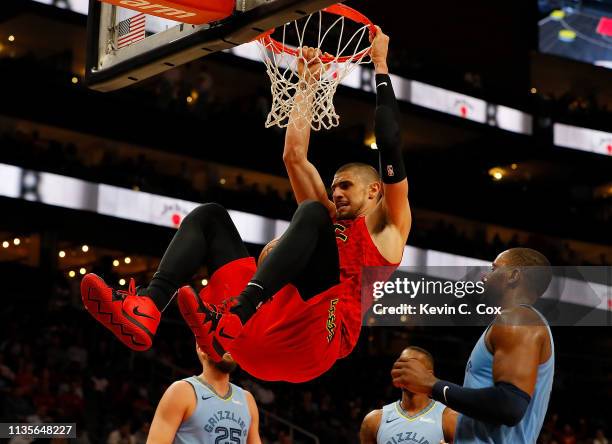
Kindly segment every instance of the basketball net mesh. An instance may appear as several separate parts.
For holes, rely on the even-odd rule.
[[[271,81],[272,105],[265,124],[266,128],[274,126],[285,128],[291,123],[301,130],[310,125],[313,130],[330,129],[339,125],[340,118],[335,109],[333,99],[338,86],[358,65],[371,62],[369,54],[369,27],[365,24],[352,34],[346,31],[345,21],[350,19],[339,15],[329,28],[323,32],[323,12],[319,11],[308,16],[284,25],[282,31],[282,42],[264,36],[258,40],[263,60],[266,66],[267,73]],[[329,39],[340,37],[333,44],[336,55],[321,54],[307,64],[300,48],[304,46],[307,29],[310,33],[318,25],[318,35],[317,48],[330,47]],[[288,32],[294,30],[298,41],[297,48],[285,45]],[[305,65],[301,76],[298,69],[300,62]]]

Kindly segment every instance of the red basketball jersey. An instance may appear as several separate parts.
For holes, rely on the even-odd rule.
[[[366,293],[362,303],[362,276],[364,267],[385,267],[375,271],[376,280],[386,280],[400,264],[390,262],[382,256],[372,239],[365,222],[365,216],[354,219],[340,220],[334,220],[334,225],[339,256],[341,285],[334,287],[340,293],[341,308],[344,322],[342,328],[343,341],[341,356],[346,356],[352,351],[359,337],[363,315],[371,306],[371,292],[365,289]]]
[[[378,250],[372,239],[365,222],[365,215],[355,219],[341,220],[334,220],[334,225],[339,256],[340,264],[341,280],[350,279],[355,276],[361,276],[363,267],[376,266],[386,266],[397,267],[399,263],[392,263],[385,259]]]
[[[371,292],[366,287],[363,308],[361,301],[363,267],[380,267],[370,276],[379,281],[387,279],[399,264],[391,264],[379,252],[372,240],[365,224],[365,217],[352,220],[334,221],[340,264],[340,283],[305,301],[294,286],[286,285],[247,322],[242,333],[234,342],[230,351],[242,368],[257,378],[272,381],[280,380],[298,383],[312,380],[329,370],[337,360],[350,354],[358,340],[362,322],[362,315],[371,306]],[[202,290],[201,298],[209,303],[218,304],[228,297],[238,294],[252,277],[256,270],[254,258],[243,258],[224,265],[211,276],[209,285]]]

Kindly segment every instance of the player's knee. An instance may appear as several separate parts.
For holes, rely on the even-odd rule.
[[[222,205],[215,203],[206,203],[197,207],[188,214],[183,220],[182,224],[188,224],[192,223],[200,225],[204,222],[214,220],[224,220],[229,219],[229,215],[226,209]]]
[[[318,225],[328,223],[330,222],[330,218],[329,213],[325,205],[318,201],[314,200],[306,200],[299,205],[295,215],[297,220],[303,221],[311,225]]]

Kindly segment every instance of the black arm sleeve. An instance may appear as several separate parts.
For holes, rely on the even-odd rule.
[[[375,119],[375,134],[379,153],[381,177],[384,183],[389,184],[397,183],[406,178],[406,173],[401,151],[401,140],[400,113],[389,75],[376,74],[377,96],[377,103]]]
[[[498,382],[492,387],[477,389],[465,388],[449,382],[440,380],[434,386],[432,392],[432,398],[465,415],[474,419],[498,425],[514,426],[520,422],[526,411],[531,399],[529,395],[512,384],[504,382]]]

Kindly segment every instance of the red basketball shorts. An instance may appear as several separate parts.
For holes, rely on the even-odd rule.
[[[342,298],[339,296],[344,287],[340,284],[304,302],[294,286],[288,285],[276,294],[270,301],[266,302],[246,324],[242,333],[234,342],[229,351],[240,366],[246,371],[257,378],[270,381],[304,382],[320,376],[332,367],[336,360],[341,357],[342,330]],[[208,285],[201,293],[202,297],[206,302],[217,304],[229,297],[238,295],[255,273],[256,265],[252,257],[236,260],[223,266],[214,273]]]

